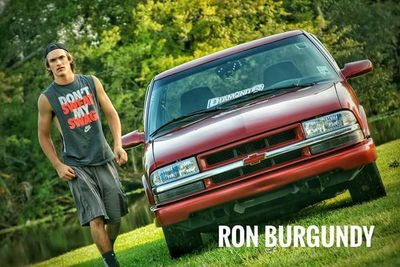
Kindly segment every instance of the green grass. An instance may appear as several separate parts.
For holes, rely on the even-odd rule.
[[[260,235],[260,246],[248,248],[218,248],[218,244],[210,236],[206,241],[206,247],[200,252],[174,260],[169,257],[161,229],[153,225],[149,225],[119,236],[115,251],[122,266],[299,266],[400,266],[400,167],[388,167],[396,160],[400,163],[400,139],[377,147],[378,159],[377,163],[387,191],[387,196],[374,201],[357,205],[352,205],[350,196],[347,192],[334,198],[308,208],[299,213],[288,218],[272,222],[274,224],[293,224],[305,226],[312,225],[375,225],[371,249],[364,246],[357,248],[284,248],[268,249],[263,246],[263,236]],[[102,261],[95,246],[91,245],[67,253],[34,266],[102,266]]]

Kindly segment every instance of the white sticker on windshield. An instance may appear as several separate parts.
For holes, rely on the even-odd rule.
[[[325,75],[329,74],[329,70],[328,70],[327,66],[316,66],[317,70],[323,75]]]
[[[224,96],[212,98],[208,100],[207,109],[232,100],[248,94],[259,92],[264,90],[264,84],[258,84],[254,86],[250,88],[249,88],[239,91]]]

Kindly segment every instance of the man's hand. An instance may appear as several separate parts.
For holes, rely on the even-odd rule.
[[[128,157],[126,151],[121,147],[115,147],[114,149],[114,153],[116,161],[118,165],[122,165],[126,163],[128,159]]]
[[[56,170],[60,178],[65,181],[70,181],[74,179],[75,179],[76,175],[74,170],[69,166],[62,163],[60,163],[56,168]]]

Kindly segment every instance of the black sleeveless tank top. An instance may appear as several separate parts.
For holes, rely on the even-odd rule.
[[[88,75],[83,75],[75,74],[74,82],[66,85],[60,85],[53,82],[43,93],[48,99],[59,122],[62,134],[63,142],[63,147],[62,158],[65,164],[73,166],[93,166],[105,164],[106,162],[111,161],[114,157],[113,153],[104,136],[100,119],[99,104],[97,100],[95,85],[92,77]]]

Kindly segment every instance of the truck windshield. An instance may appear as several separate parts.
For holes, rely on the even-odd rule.
[[[248,97],[253,94],[262,97],[268,96],[270,91],[275,93],[281,88],[287,90],[292,87],[294,91],[302,87],[324,81],[331,81],[340,79],[338,75],[326,59],[307,37],[303,35],[299,35],[254,48],[210,62],[201,65],[155,81],[149,97],[149,101],[146,132],[151,135],[162,132],[161,129],[172,130],[177,127],[182,126],[182,122],[188,123],[192,120],[196,120],[218,111],[226,108],[232,103],[238,104],[249,99],[253,101],[258,97]],[[163,127],[166,123],[169,127]],[[191,116],[192,112],[196,116]]]

